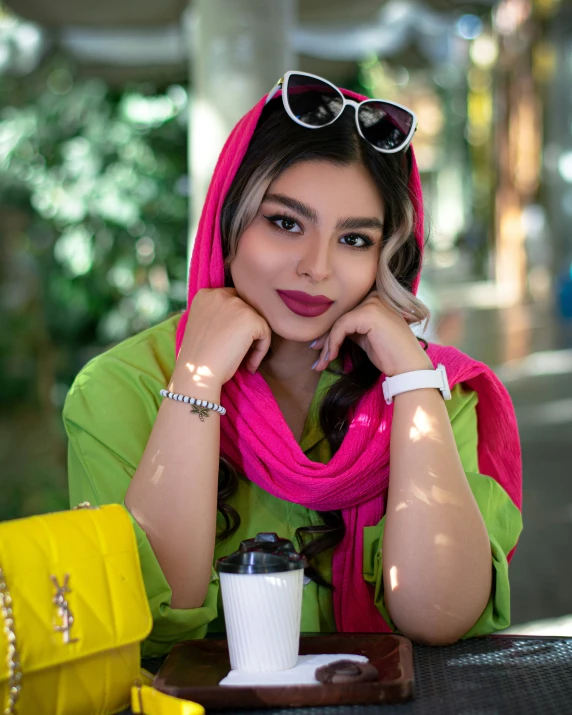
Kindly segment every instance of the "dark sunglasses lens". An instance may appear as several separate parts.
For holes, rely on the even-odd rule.
[[[413,117],[410,112],[380,101],[374,101],[360,106],[358,113],[358,119],[362,133],[366,140],[376,147],[383,150],[394,150],[404,144],[411,130],[413,122]]]
[[[305,124],[314,127],[321,127],[334,121],[341,114],[343,107],[343,99],[341,94],[334,88],[319,79],[302,75],[291,75],[288,81],[287,96],[290,108],[295,117]]]

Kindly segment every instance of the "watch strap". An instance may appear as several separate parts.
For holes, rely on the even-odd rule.
[[[401,393],[418,389],[431,388],[436,388],[440,390],[445,400],[451,399],[451,395],[445,368],[443,364],[439,364],[435,370],[421,370],[404,373],[386,378],[382,385],[385,400],[387,404],[393,403],[393,397]]]

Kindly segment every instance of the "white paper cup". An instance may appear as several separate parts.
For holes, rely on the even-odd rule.
[[[259,574],[220,573],[220,578],[231,669],[252,672],[263,672],[285,670],[296,666],[299,648],[301,613],[304,570],[300,569]]]

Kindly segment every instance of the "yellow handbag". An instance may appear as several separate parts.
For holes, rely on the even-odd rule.
[[[135,537],[129,516],[120,505],[93,507],[19,519],[0,523],[0,701],[4,715],[109,715],[128,708],[132,697],[135,711],[156,715],[163,713],[198,715],[205,712],[201,706],[169,697],[140,682],[140,643],[151,631],[152,619],[143,583]]]

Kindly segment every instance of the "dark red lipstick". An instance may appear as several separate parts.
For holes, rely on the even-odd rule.
[[[303,317],[316,317],[326,312],[334,301],[322,295],[313,296],[304,292],[296,291],[288,291],[278,290],[277,293],[289,309],[296,314]]]

